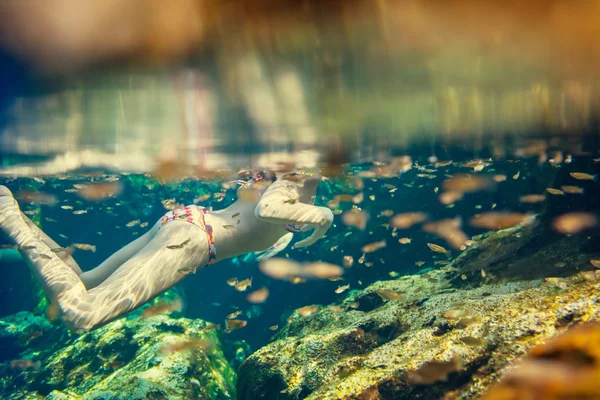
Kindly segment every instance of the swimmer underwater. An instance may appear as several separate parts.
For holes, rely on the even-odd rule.
[[[246,178],[252,178],[237,190],[238,200],[225,209],[216,211],[193,205],[173,210],[164,215],[148,232],[119,250],[94,269],[84,273],[70,255],[62,258],[50,250],[60,247],[24,215],[9,189],[0,185],[0,230],[17,245],[22,257],[42,285],[47,295],[58,305],[65,325],[71,330],[82,332],[93,330],[130,312],[177,284],[190,273],[216,262],[251,252],[266,251],[291,232],[314,230],[310,236],[296,243],[295,247],[309,246],[325,235],[333,220],[333,214],[329,208],[311,205],[321,177],[305,177],[298,175],[292,180],[278,179],[273,171],[246,171]]]

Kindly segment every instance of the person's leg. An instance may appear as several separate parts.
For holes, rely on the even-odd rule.
[[[11,192],[5,186],[0,186],[0,230],[4,231],[19,247],[21,254],[41,283],[49,297],[57,301],[66,325],[71,329],[79,331],[89,331],[109,322],[138,307],[173,286],[185,277],[187,271],[206,265],[208,261],[208,241],[203,231],[198,227],[186,222],[174,221],[162,227],[147,245],[119,268],[100,285],[88,291],[76,273],[61,259],[50,251],[49,247],[32,231],[23,219]],[[182,243],[190,239],[181,249],[169,249],[165,246]]]
[[[186,274],[198,267],[202,267],[208,264],[208,241],[203,231],[195,225],[180,221],[174,221],[163,226],[149,243],[98,286],[86,292],[68,291],[61,294],[58,299],[65,323],[69,328],[78,331],[89,331],[105,324],[131,311],[172,287],[184,278]],[[188,241],[182,249],[170,249],[166,246],[181,244]]]
[[[79,276],[88,290],[89,290],[99,285],[105,280],[122,265],[147,245],[156,234],[161,226],[158,222],[153,228],[142,236],[127,245],[116,252],[94,269],[82,273]]]
[[[61,247],[51,238],[29,219],[25,214],[21,213],[21,216],[30,229],[37,233],[41,240],[51,249],[53,249]],[[82,270],[71,255],[67,253],[60,253],[59,255],[78,275],[82,274]]]
[[[37,232],[31,229],[24,219],[16,201],[9,189],[4,186],[0,186],[0,229],[19,247],[19,251],[24,260],[39,280],[42,286],[50,298],[55,298],[59,293],[76,288],[85,291],[83,284],[74,270],[70,267],[41,240]]]

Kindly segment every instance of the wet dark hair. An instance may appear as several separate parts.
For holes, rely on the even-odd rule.
[[[248,180],[252,179],[256,176],[259,181],[268,180],[274,182],[278,179],[275,172],[269,169],[260,170],[255,169],[253,170],[243,170],[238,173],[238,178],[241,179]]]

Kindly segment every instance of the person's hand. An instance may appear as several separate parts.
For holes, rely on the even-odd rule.
[[[313,233],[309,237],[302,240],[296,243],[292,248],[299,248],[309,246],[313,244],[318,240],[323,237],[333,222],[334,216],[332,212],[329,208],[323,207],[319,207],[323,214],[323,218],[321,224],[311,224],[314,228]]]

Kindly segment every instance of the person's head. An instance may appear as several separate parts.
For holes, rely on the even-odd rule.
[[[247,170],[243,170],[238,173],[238,179],[247,181],[260,182],[273,182],[277,180],[277,177],[275,172],[271,170],[267,169],[251,169]]]

